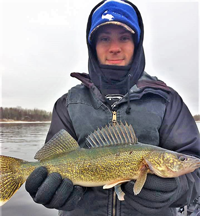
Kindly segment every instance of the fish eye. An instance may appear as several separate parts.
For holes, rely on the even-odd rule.
[[[184,156],[180,156],[178,159],[181,161],[185,161],[186,159],[186,157]]]

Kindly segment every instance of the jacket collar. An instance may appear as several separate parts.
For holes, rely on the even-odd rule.
[[[130,92],[139,92],[143,91],[143,90],[148,88],[162,90],[166,92],[171,92],[172,90],[171,88],[166,85],[163,81],[159,80],[155,77],[150,76],[150,75],[145,72],[144,72],[142,76],[135,85],[133,85],[131,89],[132,91]],[[72,78],[73,77],[76,78],[81,81],[83,85],[84,85],[90,89],[95,89],[96,87],[93,82],[92,82],[89,74],[85,73],[82,73],[74,72],[70,74]]]

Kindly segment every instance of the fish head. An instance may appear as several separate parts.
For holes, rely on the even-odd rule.
[[[161,177],[166,178],[170,178],[177,177],[181,175],[189,173],[194,171],[195,169],[200,168],[200,159],[199,159],[195,157],[171,151],[154,151],[147,157],[149,158],[145,158],[145,160],[151,172]]]
[[[184,154],[174,152],[170,152],[166,151],[164,154],[164,157],[165,165],[168,170],[167,175],[169,175],[169,177],[177,177],[194,171],[195,169],[200,168],[200,159],[196,158],[196,157]]]

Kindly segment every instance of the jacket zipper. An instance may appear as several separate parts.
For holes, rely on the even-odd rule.
[[[117,121],[117,112],[116,111],[112,111],[112,124],[115,125],[116,125]]]
[[[116,193],[114,188],[113,195],[113,214],[111,215],[115,216],[116,214],[116,207],[115,209],[116,203]],[[115,125],[116,125],[117,121],[117,111],[112,111],[112,124]]]
[[[117,215],[116,214],[116,193],[114,188],[113,197],[113,216]]]

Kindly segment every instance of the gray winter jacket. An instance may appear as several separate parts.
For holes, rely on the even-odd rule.
[[[106,105],[102,96],[98,90],[90,81],[88,75],[76,74],[72,74],[81,80],[83,84],[76,86],[70,90],[68,94],[60,98],[56,103],[54,108],[51,126],[47,137],[47,141],[57,132],[62,128],[67,130],[79,143],[80,147],[86,147],[85,142],[85,138],[96,129],[103,127],[112,122],[113,116],[113,111],[117,112],[117,121],[127,122],[133,126],[137,137],[140,142],[160,146],[164,148],[200,157],[200,145],[198,129],[190,113],[178,94],[163,83],[145,73],[141,79],[131,89],[130,99],[131,113],[126,115],[127,101],[127,95],[123,97],[120,101],[116,103],[112,110]],[[94,188],[87,188],[86,192],[75,210],[67,212],[63,211],[58,212],[62,216],[95,215],[110,216],[114,215],[119,216],[127,216],[131,215],[142,216],[143,214],[138,212],[129,204],[125,201],[121,202],[116,199],[113,189],[103,191],[102,187],[96,187]],[[157,214],[162,215],[171,216],[175,215],[175,208],[190,203],[196,197],[200,187],[199,171],[194,172],[186,175],[182,178],[183,187],[179,197],[171,204],[172,208],[165,209]],[[148,215],[157,215],[153,213]]]

